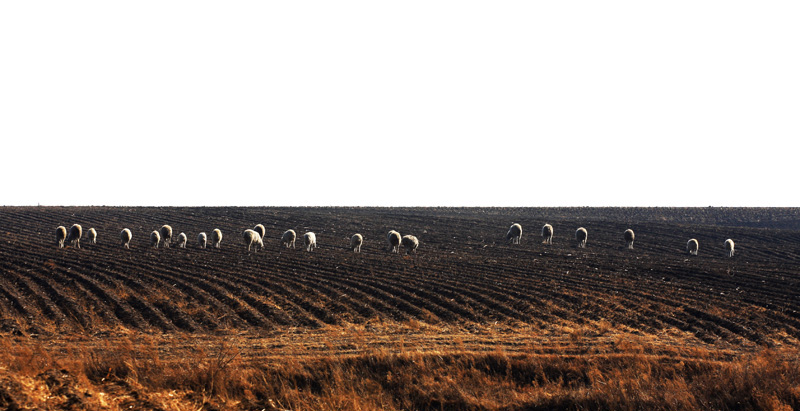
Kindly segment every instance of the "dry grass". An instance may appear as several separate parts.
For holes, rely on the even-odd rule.
[[[243,348],[254,343],[248,336],[207,337],[188,335],[184,346],[158,336],[129,337],[92,345],[71,344],[77,348],[69,350],[8,337],[0,338],[0,409],[162,409],[166,410],[229,409],[362,410],[570,410],[593,409],[622,410],[646,409],[681,410],[787,410],[800,408],[800,360],[796,348],[780,350],[763,349],[756,352],[739,354],[700,347],[660,347],[658,342],[642,337],[616,336],[612,351],[588,352],[587,330],[575,329],[565,337],[581,345],[569,354],[541,354],[506,350],[501,343],[493,351],[471,351],[461,338],[446,346],[420,348],[409,342],[407,350],[370,344],[372,337],[362,329],[351,331],[336,328],[324,334],[330,349],[322,354],[261,357],[246,354]],[[355,355],[335,354],[342,344],[364,347]],[[423,332],[436,332],[418,323]],[[502,340],[503,333],[490,336]],[[296,345],[304,344],[302,338],[297,338]],[[604,334],[611,332],[602,326]]]

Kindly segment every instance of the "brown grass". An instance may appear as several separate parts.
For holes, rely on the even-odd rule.
[[[182,349],[155,336],[129,338],[67,352],[7,337],[0,339],[0,408],[19,409],[177,409],[408,410],[577,410],[588,409],[615,410],[788,410],[800,408],[800,360],[796,349],[777,350],[763,349],[753,353],[733,355],[702,348],[668,350],[644,339],[618,338],[616,352],[565,355],[508,352],[500,346],[492,352],[465,351],[461,342],[440,349],[422,350],[367,347],[367,337],[360,331],[351,338],[367,348],[355,355],[326,355],[244,358],[241,347],[250,343],[245,336],[192,340]],[[585,339],[580,328],[567,337]],[[333,348],[341,344],[337,341],[328,341]]]

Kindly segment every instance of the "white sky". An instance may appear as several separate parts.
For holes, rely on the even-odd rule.
[[[0,71],[1,205],[170,205],[593,206],[798,206],[796,150],[800,127],[800,1],[410,1],[367,1],[110,1],[0,1]]]

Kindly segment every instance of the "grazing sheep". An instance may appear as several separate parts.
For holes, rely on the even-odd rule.
[[[543,239],[542,243],[545,244],[552,244],[553,232],[553,227],[549,224],[545,224],[542,228],[542,234],[541,234]]]
[[[687,253],[691,255],[698,255],[699,245],[698,240],[694,239],[690,239],[687,243]]]
[[[520,244],[522,233],[522,226],[517,223],[513,223],[509,229],[506,236],[506,240],[512,242],[512,244]]]
[[[182,232],[178,235],[177,245],[178,243],[179,248],[186,248],[187,242],[188,242],[188,238],[186,234]]]
[[[257,231],[251,229],[247,229],[243,231],[242,236],[244,240],[245,244],[247,244],[248,248],[248,252],[250,251],[252,246],[255,245],[255,251],[257,252],[259,249],[264,247],[263,240],[261,236]]]
[[[67,237],[67,231],[65,227],[63,226],[58,226],[56,230],[56,237],[58,248],[63,248],[64,246],[65,241]]]
[[[90,244],[96,244],[97,233],[95,229],[94,228],[90,228],[87,232],[87,234],[88,240]]]
[[[80,248],[80,239],[82,236],[82,227],[78,224],[73,224],[69,230],[69,233],[66,241],[71,243],[75,248]]]
[[[221,248],[222,233],[220,229],[214,229],[212,232],[211,236],[211,240],[212,244],[215,248]]]
[[[401,237],[400,233],[394,230],[390,230],[388,233],[387,238],[390,248],[390,252],[399,253],[400,246],[401,242]]]
[[[363,243],[363,236],[360,234],[356,233],[351,237],[350,242],[350,247],[353,251],[355,253],[360,253],[360,250]]]
[[[202,233],[199,233],[197,238],[198,244],[200,248],[205,249],[207,245],[207,236],[205,232],[200,232]]]
[[[580,248],[585,248],[588,236],[588,233],[586,229],[582,227],[581,227],[576,230],[575,237],[577,242],[577,246]]]
[[[155,230],[151,232],[150,237],[150,243],[152,247],[157,248],[158,248],[159,244],[161,241],[161,237],[159,233],[159,231]]]
[[[292,229],[290,229],[283,233],[283,234],[281,238],[281,244],[286,246],[286,249],[290,247],[294,249],[295,248],[295,244],[296,238],[297,237],[296,232]]]
[[[633,245],[635,237],[634,231],[631,229],[627,229],[624,233],[624,237],[628,249],[634,249]]]
[[[266,235],[266,230],[263,224],[258,224],[252,229],[255,231],[261,236],[262,240],[262,242]]]
[[[167,225],[163,225],[159,230],[159,232],[164,243],[164,247],[169,248],[171,241],[173,231],[171,226]]]
[[[128,228],[124,228],[121,232],[120,234],[120,238],[122,242],[123,247],[127,249],[131,248],[130,247],[129,245],[132,238],[132,234],[130,230]]]
[[[724,244],[725,248],[728,253],[728,257],[733,257],[734,255],[734,243],[732,239],[727,239]]]
[[[406,248],[406,255],[412,250],[416,255],[416,250],[419,245],[419,241],[415,236],[411,235],[406,235],[402,237],[401,244]]]
[[[313,249],[317,247],[315,233],[311,232],[308,232],[304,234],[304,245],[306,246],[306,250],[310,252],[314,250]]]

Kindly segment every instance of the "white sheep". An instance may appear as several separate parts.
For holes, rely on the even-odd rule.
[[[687,242],[687,252],[688,254],[697,256],[698,255],[699,245],[699,241],[693,238]]]
[[[95,229],[96,228],[90,228],[87,232],[87,237],[90,244],[96,244],[97,233]]]
[[[263,240],[261,236],[257,231],[251,229],[247,229],[243,231],[242,237],[246,245],[247,243],[248,253],[251,249],[251,247],[255,245],[255,251],[257,252],[259,249],[264,247]]]
[[[304,234],[304,239],[303,237],[305,248],[306,246],[306,251],[310,251],[309,252],[313,251],[313,249],[317,247],[316,238],[315,233],[311,232],[308,232]]]
[[[576,231],[575,236],[577,242],[577,246],[580,248],[585,248],[588,236],[588,234],[587,230],[583,227],[579,227]]]
[[[419,241],[415,236],[411,235],[406,235],[402,237],[401,244],[406,248],[406,255],[412,250],[416,255],[416,250],[419,245]]]
[[[82,227],[78,224],[73,224],[69,230],[69,233],[66,241],[71,243],[75,248],[80,248],[80,240],[82,236]]]
[[[182,232],[178,235],[177,243],[180,249],[181,248],[186,248],[187,242],[188,242],[188,238],[186,234]]]
[[[155,230],[151,232],[150,237],[150,243],[152,247],[157,248],[158,248],[159,244],[161,241],[161,237],[159,233],[159,231]]]
[[[65,227],[63,226],[58,226],[56,230],[56,237],[58,248],[63,248],[64,246],[65,241],[67,237],[67,231]]]
[[[734,255],[734,243],[732,239],[726,239],[724,243],[725,248],[728,254],[728,257],[733,257]]]
[[[164,248],[169,248],[171,241],[173,231],[171,226],[167,225],[163,225],[159,230],[160,235],[164,243]]]
[[[294,249],[295,248],[295,244],[296,238],[297,237],[296,232],[292,229],[288,229],[290,230],[285,231],[282,236],[281,239],[281,244],[286,246],[286,249],[290,247]]]
[[[207,236],[205,232],[200,232],[202,233],[199,233],[197,238],[198,244],[200,248],[205,249],[207,245]]]
[[[357,233],[351,237],[350,242],[350,247],[353,251],[355,253],[360,253],[360,250],[363,243],[363,237],[361,234]]]
[[[508,231],[506,236],[506,240],[512,242],[512,244],[520,244],[521,239],[522,235],[522,226],[517,223],[513,223],[510,227]]]
[[[387,235],[387,240],[389,244],[391,252],[395,253],[399,253],[400,246],[401,242],[401,237],[400,233],[394,230],[390,230]]]
[[[130,230],[128,228],[124,228],[120,233],[120,237],[122,244],[124,248],[129,249],[130,247],[129,245],[132,238],[132,234]]]
[[[212,245],[216,248],[221,248],[222,234],[221,230],[219,229],[215,229],[212,231],[211,238]]]
[[[626,243],[628,249],[632,249],[634,248],[633,244],[634,244],[635,235],[633,230],[631,229],[626,229],[624,233],[624,239]]]
[[[543,239],[542,243],[545,244],[552,244],[553,232],[554,234],[553,227],[549,224],[545,224],[542,228],[542,232],[541,234]]]
[[[258,224],[254,226],[253,230],[257,232],[261,236],[262,240],[266,237],[266,230],[263,224]]]

